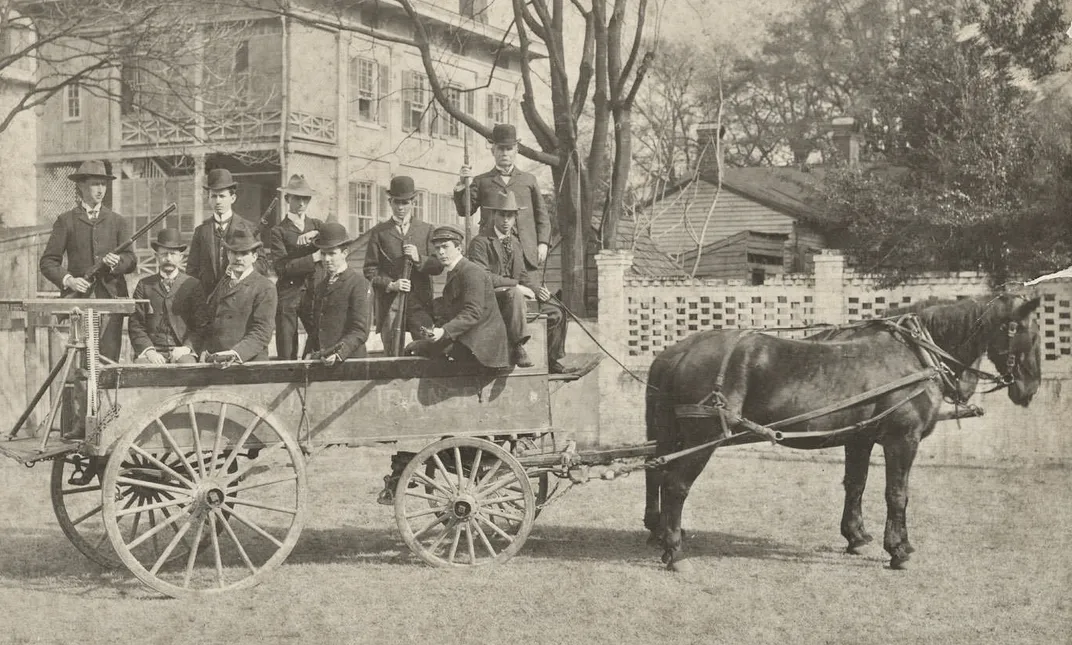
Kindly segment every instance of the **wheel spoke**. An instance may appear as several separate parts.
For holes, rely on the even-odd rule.
[[[193,497],[190,491],[176,487],[143,480],[124,477],[118,477],[117,482],[131,485],[135,487],[139,487],[168,492],[186,497]]]
[[[453,534],[451,546],[449,550],[447,561],[453,563],[460,540],[461,530],[461,523],[455,523],[453,527]]]
[[[75,494],[97,491],[101,490],[101,485],[95,485],[93,486],[87,486],[63,490],[61,494],[65,496]]]
[[[516,495],[518,496],[501,497],[495,496],[490,499],[484,499],[483,497],[479,497],[480,501],[489,504],[499,504],[519,502],[524,502],[524,495]]]
[[[453,454],[455,462],[457,482],[457,491],[463,491],[465,479],[463,473],[463,467],[460,448],[456,445],[453,449]]]
[[[131,450],[136,452],[141,455],[149,462],[164,472],[185,485],[189,488],[195,488],[196,486],[193,481],[183,476],[162,461],[156,458],[140,447],[136,445],[132,445]],[[188,466],[189,465],[184,461],[182,462]]]
[[[249,569],[251,573],[256,574],[257,569],[252,562],[245,549],[242,545],[234,531],[220,509],[217,508],[212,510],[222,523],[226,532],[234,543],[243,561]],[[233,513],[231,517],[236,517]]]
[[[260,482],[249,482],[238,485],[232,487],[228,487],[228,491],[231,492],[236,493],[256,488],[270,486],[282,483],[293,482],[297,480],[297,474],[295,473],[272,480]]]
[[[151,575],[156,575],[161,567],[168,559],[175,548],[185,535],[191,526],[194,519],[192,515],[187,517],[180,527],[176,531],[174,535],[167,545],[162,553],[158,557],[150,571]],[[197,549],[195,544],[192,553]]]
[[[163,436],[168,445],[176,455],[189,475],[192,481],[198,481],[198,476],[190,465],[187,459],[184,458],[182,451],[167,427],[164,424],[158,416],[155,423],[159,431]],[[140,447],[132,444],[132,448],[140,450]],[[147,457],[152,461],[153,457]]]
[[[475,529],[481,541],[491,557],[493,559],[498,556],[498,552],[494,549],[487,536],[474,518],[470,518],[468,526],[470,530]]]
[[[252,507],[291,515],[295,515],[297,513],[297,509],[286,508],[274,505],[270,505],[239,498],[228,500],[233,512],[233,506],[238,505]]]
[[[202,478],[206,476],[204,459],[200,437],[199,427],[196,418],[196,412],[193,403],[187,405],[193,438],[194,448],[197,455],[198,471]]]
[[[90,517],[96,514],[100,513],[103,507],[103,503],[102,503],[86,513],[80,516],[76,519],[72,520],[72,525],[76,526]]]
[[[224,437],[223,433],[228,405],[227,403],[220,403],[220,411],[217,419],[216,432],[214,439],[213,450],[209,472],[215,472],[218,459],[221,453],[223,439]]]
[[[493,477],[497,474],[503,463],[500,459],[496,459],[494,464],[490,467],[489,471],[482,476],[479,481],[475,481],[476,486],[472,493],[478,495],[481,493],[482,484],[491,481]]]
[[[515,515],[504,512],[505,511],[489,508],[482,508],[483,512],[489,515],[500,517],[511,521],[521,523],[524,519],[524,515]]]
[[[426,516],[432,514],[442,513],[446,512],[445,507],[434,507],[406,515],[406,520],[411,520],[417,518]]]
[[[476,485],[477,479],[484,450],[477,449],[473,464],[472,463],[467,489],[473,489]]]
[[[210,527],[210,539],[212,544],[214,563],[217,576],[217,583],[221,589],[224,585],[224,576],[218,534],[217,522],[215,513],[210,513],[208,516]]]
[[[417,489],[407,489],[405,495],[409,497],[413,497],[439,503],[444,503],[448,501],[441,496],[435,496],[422,492]]]
[[[445,497],[450,498],[454,496],[454,494],[441,486],[438,482],[429,478],[423,473],[416,471],[413,472],[413,477],[420,480],[425,484],[433,488],[443,494]]]
[[[190,514],[190,507],[186,507],[177,514],[173,516],[168,517],[165,521],[158,524],[155,519],[155,511],[148,511],[151,528],[136,539],[125,546],[131,551],[151,537],[154,541],[154,550],[157,550],[156,537],[159,532]]]
[[[283,543],[269,533],[251,520],[247,518],[232,508],[230,512],[231,516],[247,526],[249,528],[274,544],[278,548],[282,547]]]
[[[476,564],[476,560],[475,547],[472,533],[467,522],[465,526],[466,542],[468,553],[470,560],[469,559],[470,564]]]
[[[492,522],[480,515],[478,515],[477,518],[493,530],[504,539],[511,543],[514,541],[514,538]]]
[[[423,538],[426,533],[435,527],[449,520],[451,516],[444,512],[441,516],[434,520],[419,531],[414,534],[414,539],[419,540]]]
[[[202,539],[205,525],[207,520],[203,515],[198,520],[197,528],[194,536],[193,545],[189,552],[186,569],[183,581],[183,587],[188,589],[199,547]]]
[[[227,457],[223,466],[219,470],[226,472],[237,457],[242,447],[251,435],[256,427],[260,425],[265,418],[258,414],[252,422],[246,426],[240,438],[235,444],[233,449]]]
[[[432,457],[436,467],[443,475],[443,484],[452,488],[455,488],[451,480],[449,471],[445,467],[438,454],[433,454]],[[454,494],[459,491],[455,490],[450,490],[449,494]]]
[[[511,483],[518,481],[516,477],[513,473],[509,473],[495,480],[493,484],[487,486],[480,489],[476,493],[479,499],[487,499],[489,495],[501,489]]]
[[[220,479],[225,483],[229,483],[245,476],[253,469],[273,455],[274,451],[281,449],[285,449],[285,444],[280,442],[272,445],[262,450],[260,455],[255,459],[250,461],[233,473],[230,473]]]
[[[452,528],[456,528],[460,524],[453,521],[445,527],[442,533],[427,547],[428,551],[433,553],[437,550],[439,546],[450,533]]]
[[[168,507],[190,503],[186,501],[178,501],[171,497],[171,499],[151,504],[140,506],[134,509],[129,508],[118,511],[115,514],[116,517],[123,517],[128,515],[160,509],[164,509]]]

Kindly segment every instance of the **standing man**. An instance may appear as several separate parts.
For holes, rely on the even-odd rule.
[[[488,270],[491,275],[499,307],[507,328],[512,350],[512,360],[519,368],[533,365],[523,345],[530,338],[527,326],[527,300],[538,300],[541,314],[545,315],[547,322],[548,371],[559,375],[567,371],[560,361],[565,355],[566,318],[563,309],[551,302],[551,293],[544,284],[537,286],[530,278],[531,274],[520,256],[520,241],[513,232],[518,208],[513,193],[501,193],[483,207],[492,216],[492,227],[473,240],[468,251],[468,258]]]
[[[314,242],[322,257],[322,269],[311,276],[302,304],[302,319],[309,321],[307,347],[308,352],[315,352],[322,362],[329,366],[352,357],[359,358],[366,356],[365,343],[368,337],[369,299],[369,283],[359,271],[348,267],[347,256],[352,240],[342,224],[334,222],[324,224]]]
[[[215,361],[226,363],[268,360],[268,344],[274,331],[277,295],[271,280],[254,269],[262,243],[255,229],[237,228],[222,242],[228,255],[227,272],[210,295],[207,310],[210,321],[206,334],[205,347]]]
[[[403,328],[415,339],[421,338],[421,327],[433,327],[432,308],[433,289],[430,276],[442,274],[443,266],[435,255],[432,241],[433,227],[428,223],[413,219],[412,214],[416,189],[413,179],[407,176],[392,177],[388,192],[393,217],[371,228],[363,269],[364,275],[371,283],[375,294],[376,329],[384,339],[385,350],[390,354],[397,354],[397,349],[390,346],[392,340],[385,324],[392,304],[399,293],[408,293],[405,305]],[[410,279],[402,278],[406,258],[410,258],[411,266]]]
[[[130,238],[131,230],[127,220],[102,204],[113,176],[101,161],[86,161],[68,178],[76,184],[79,204],[57,218],[39,262],[40,272],[51,282],[66,292],[75,294],[80,298],[125,298],[128,294],[125,276],[136,269],[137,259],[132,249],[119,254],[111,252]],[[102,315],[99,346],[101,356],[118,362],[122,344],[122,316]],[[109,268],[92,281],[83,277],[101,260]],[[66,254],[67,268],[63,268],[63,259]]]
[[[471,176],[471,169],[464,164],[461,169],[459,181],[454,190],[454,200],[459,216],[468,218],[479,208],[481,212],[480,229],[483,234],[490,226],[490,218],[484,211],[484,206],[497,194],[508,191],[514,194],[522,210],[517,222],[517,232],[522,246],[525,263],[529,270],[535,270],[546,260],[551,233],[551,222],[545,209],[536,179],[532,174],[520,171],[515,165],[518,142],[515,126],[507,124],[496,124],[493,129],[490,146],[495,158],[495,167],[489,171],[473,178],[467,200],[464,181]]]
[[[286,187],[280,188],[288,207],[288,216],[270,230],[269,260],[277,276],[276,284],[278,303],[275,322],[277,359],[293,360],[298,358],[298,330],[299,308],[306,285],[313,274],[320,257],[317,247],[312,244],[323,225],[323,221],[307,216],[308,207],[315,192],[309,185],[303,175],[295,174],[290,179]],[[309,325],[305,323],[306,332],[310,332]]]
[[[419,340],[407,347],[407,353],[427,356],[446,355],[459,362],[476,362],[488,368],[504,368],[510,365],[507,331],[498,308],[490,273],[478,265],[464,258],[462,254],[464,234],[450,225],[436,228],[432,238],[437,256],[448,273],[442,297],[437,303],[437,315],[443,323],[432,330],[431,338]]]
[[[207,173],[205,188],[213,217],[207,219],[195,228],[191,242],[187,264],[187,273],[198,279],[205,293],[212,293],[218,283],[225,274],[228,266],[228,254],[223,243],[226,238],[239,230],[243,230],[257,234],[258,230],[257,225],[234,213],[232,207],[237,198],[237,185],[228,169],[214,169]],[[267,265],[259,256],[255,262],[256,268],[263,273],[267,273]]]
[[[197,279],[185,274],[179,268],[186,245],[181,243],[179,232],[174,229],[162,229],[152,244],[157,259],[158,273],[141,279],[133,292],[135,300],[149,300],[148,304],[138,304],[128,323],[129,335],[136,363],[160,364],[173,363],[196,363],[196,352],[200,349],[199,336],[208,320],[205,316],[205,295]]]

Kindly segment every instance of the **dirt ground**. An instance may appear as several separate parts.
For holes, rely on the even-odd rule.
[[[777,460],[726,451],[715,458],[695,486],[684,513],[694,571],[687,576],[664,571],[639,526],[643,507],[643,475],[577,487],[542,515],[520,555],[501,567],[451,571],[429,568],[403,550],[390,509],[374,504],[389,451],[338,449],[319,454],[309,465],[312,513],[291,558],[256,588],[205,600],[180,601],[163,598],[124,572],[106,572],[82,557],[61,534],[48,503],[48,464],[29,470],[8,461],[0,465],[0,643],[110,643],[135,639],[143,643],[607,643],[943,643],[1072,643],[1072,468],[1000,469],[917,467],[911,483],[909,526],[916,553],[908,571],[891,571],[878,544],[865,556],[847,556],[837,527],[842,504],[839,463]],[[870,532],[880,536],[884,520],[881,467],[873,471],[864,506]]]

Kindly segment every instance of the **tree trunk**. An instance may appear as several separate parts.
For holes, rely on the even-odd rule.
[[[615,130],[615,147],[610,190],[603,219],[601,234],[603,248],[618,250],[622,245],[617,233],[619,220],[624,210],[624,198],[629,179],[629,173],[631,158],[631,109],[618,108],[613,111]]]
[[[575,157],[567,157],[563,164],[554,166],[552,170],[555,186],[559,188],[556,197],[557,214],[561,239],[562,302],[579,317],[587,317],[586,279],[585,262],[586,256],[585,233],[584,228],[588,218],[584,216],[585,211],[582,205],[582,184]]]

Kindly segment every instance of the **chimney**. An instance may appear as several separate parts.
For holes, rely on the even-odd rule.
[[[718,143],[720,139],[724,142],[726,127],[714,122],[705,122],[697,125],[697,137],[699,145],[699,157],[697,169],[698,178],[717,184],[719,173],[719,168],[722,154],[724,154],[724,150]]]
[[[859,126],[855,118],[850,116],[841,116],[832,119],[832,137],[838,160],[847,164],[849,168],[855,170],[859,170],[859,155],[862,136],[859,132]]]

